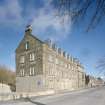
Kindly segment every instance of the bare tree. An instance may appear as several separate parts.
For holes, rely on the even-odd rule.
[[[2,83],[10,85],[12,91],[15,91],[15,81],[16,75],[15,77],[15,72],[14,72],[5,66],[1,66],[0,64],[0,83]]]
[[[99,74],[103,74],[105,77],[105,57],[103,57],[99,59],[96,64],[96,68],[99,72]]]
[[[72,19],[74,22],[81,19],[83,20],[84,16],[86,19],[88,16],[89,20],[88,27],[87,26],[87,31],[91,29],[92,28],[96,27],[99,22],[103,19],[104,19],[105,13],[105,0],[52,0],[52,2],[51,2],[53,6],[57,11],[57,15],[60,16],[65,15],[69,15]]]

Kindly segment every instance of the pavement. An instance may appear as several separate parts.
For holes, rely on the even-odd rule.
[[[88,89],[78,90],[80,91],[69,92],[58,94],[53,95],[49,96],[37,97],[22,99],[13,101],[0,102],[0,105],[105,105],[105,87],[103,86],[104,87],[100,87]]]

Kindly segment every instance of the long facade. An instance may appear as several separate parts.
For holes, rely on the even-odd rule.
[[[85,86],[85,74],[83,66],[75,59],[65,52],[60,49],[62,48],[57,48],[56,45],[51,43],[51,41],[48,41],[44,42],[40,40],[31,34],[32,30],[31,26],[28,26],[25,31],[25,33],[24,37],[20,43],[16,50],[16,91],[19,92],[32,92],[49,90],[53,90],[57,91],[64,90],[74,90],[80,88],[84,88]]]

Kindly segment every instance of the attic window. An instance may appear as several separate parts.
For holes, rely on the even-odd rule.
[[[25,49],[28,50],[29,48],[29,42],[27,41],[25,45]]]

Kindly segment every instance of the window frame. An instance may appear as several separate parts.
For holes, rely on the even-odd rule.
[[[29,48],[29,41],[26,41],[25,45],[25,49],[28,50]]]

